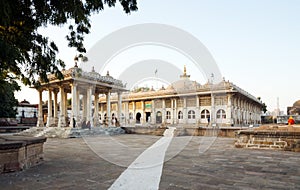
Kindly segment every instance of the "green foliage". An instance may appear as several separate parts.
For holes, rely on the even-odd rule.
[[[263,104],[262,110],[265,114],[267,111],[267,106],[264,102]]]
[[[0,80],[0,97],[1,101],[0,106],[0,118],[15,118],[17,112],[16,107],[18,106],[18,102],[15,98],[14,95],[14,91],[19,90],[20,90],[20,88],[18,84],[13,80],[8,81],[1,79]]]
[[[262,103],[262,110],[265,114],[267,111],[267,105],[264,103]],[[261,97],[257,97],[258,100],[262,102],[261,99]]]
[[[62,26],[68,24],[69,32],[66,37],[69,43],[68,46],[76,48],[78,52],[83,53],[86,51],[83,45],[84,36],[90,32],[91,25],[89,19],[91,14],[100,12],[104,7],[104,3],[111,7],[115,6],[116,0],[64,0],[60,1],[52,0],[0,0],[0,74],[4,75],[4,79],[8,78],[19,79],[26,85],[37,85],[41,82],[47,82],[47,74],[54,74],[59,78],[64,78],[60,71],[65,65],[63,61],[56,58],[56,54],[58,53],[58,49],[54,42],[49,39],[38,32],[38,28],[50,25]],[[123,7],[123,10],[127,13],[137,10],[137,5],[136,0],[118,0]]]

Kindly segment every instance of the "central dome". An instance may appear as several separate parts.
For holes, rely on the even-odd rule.
[[[201,85],[195,81],[191,81],[190,79],[181,79],[177,81],[176,81],[170,85],[167,89],[182,90],[187,90],[196,89],[198,85],[199,86]]]
[[[180,80],[173,82],[169,87],[168,85],[167,89],[173,89],[177,91],[180,90],[190,90],[195,89],[195,91],[197,87],[201,85],[195,81],[191,81],[190,79],[190,75],[187,75],[186,71],[186,67],[184,65],[184,70],[183,75],[180,76]]]
[[[300,107],[300,100],[296,101],[293,105],[293,107]]]

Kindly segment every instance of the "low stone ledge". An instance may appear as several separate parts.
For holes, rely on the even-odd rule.
[[[0,150],[14,149],[18,149],[24,146],[25,146],[25,142],[23,141],[0,141]]]
[[[125,129],[125,133],[130,134],[137,134],[148,135],[163,136],[163,134],[166,128],[162,128],[146,127],[121,127],[124,131]]]
[[[11,172],[22,170],[37,165],[43,161],[43,145],[46,140],[46,137],[36,137],[14,136],[1,136],[0,139],[0,173]]]
[[[235,147],[238,148],[249,148],[270,149],[276,149],[289,151],[300,152],[300,132],[298,131],[280,131],[272,130],[274,131],[266,130],[241,130],[236,133],[236,140]]]

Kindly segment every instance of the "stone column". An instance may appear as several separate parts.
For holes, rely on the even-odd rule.
[[[152,108],[151,115],[151,120],[152,124],[155,124],[156,122],[156,115],[155,104],[155,100],[152,100],[152,105],[151,110]]]
[[[104,104],[102,103],[101,102],[100,107],[101,119],[101,121],[102,119],[101,124],[104,119]]]
[[[87,96],[85,91],[84,94],[82,96],[82,122],[85,122],[86,124],[87,118],[86,119],[87,114]]]
[[[52,112],[52,90],[50,89],[48,89],[48,114],[46,127],[50,127],[51,126],[53,121]]]
[[[214,100],[214,96],[215,95],[211,94],[211,112],[210,110],[211,114],[210,119],[210,124],[214,124],[216,121],[216,117],[215,119],[216,116],[215,111],[214,107],[215,109]]]
[[[196,95],[196,114],[195,112],[196,116],[195,114],[196,122],[196,124],[199,124],[201,119],[200,112],[200,110],[199,97],[200,96]]]
[[[187,114],[187,99],[185,96],[183,99],[184,103],[183,101],[183,120],[186,125],[188,122],[188,121],[187,117],[188,119]]]
[[[81,115],[80,112],[81,108],[80,97],[80,92],[78,88],[75,90],[77,90],[76,94],[77,106],[76,108],[77,112],[76,123],[76,127],[80,127],[81,125],[81,117],[80,119]]]
[[[163,98],[162,101],[162,123],[164,124],[166,121],[166,111],[165,98]]]
[[[121,120],[122,114],[122,92],[118,92],[118,111],[117,115],[118,113],[117,118],[118,120],[121,125],[122,118]]]
[[[78,112],[77,112],[78,107],[77,102],[78,104],[77,93],[77,85],[74,81],[72,85],[71,83],[71,93],[72,97],[71,104],[71,110],[72,108],[71,113],[70,124],[71,126],[69,127],[76,127],[77,120],[78,114],[77,116]]]
[[[110,92],[109,90],[106,94],[106,99],[107,109],[106,113],[107,117],[107,123],[109,127],[111,124],[111,107],[110,96]]]
[[[90,87],[92,86],[88,87],[87,92],[87,112],[86,110],[87,116],[87,122],[89,122],[91,127],[95,126],[94,125],[92,117],[92,87]]]
[[[174,109],[173,114],[173,123],[176,124],[177,124],[177,99],[174,99],[174,106],[173,111]]]
[[[57,97],[58,91],[57,90],[53,90],[54,96],[54,122],[57,127],[58,121],[58,112]]]
[[[227,99],[228,97],[227,105],[227,109],[226,114],[227,122],[228,120],[230,125],[233,124],[232,113],[232,94],[228,94]]]
[[[99,113],[99,100],[98,102],[99,98],[99,93],[96,93],[95,91],[94,98],[94,116],[93,114],[94,125],[95,127],[100,125],[98,111]]]
[[[145,103],[142,99],[141,104],[141,111],[142,109],[141,118],[141,124],[144,124],[146,121],[145,107]]]
[[[133,103],[133,118],[135,124],[136,122],[136,117],[135,113],[136,115],[136,110],[135,101],[131,102]]]
[[[125,102],[125,112],[124,110],[125,114],[124,116],[125,116],[124,124],[127,125],[129,121],[129,102],[127,102],[129,101]],[[128,122],[127,120],[128,118]]]
[[[37,127],[44,127],[43,118],[42,103],[42,91],[44,91],[40,89],[38,90],[39,94],[39,103],[38,112],[38,116]]]
[[[66,126],[65,115],[65,94],[63,86],[61,86],[59,87],[60,93],[60,112],[58,124],[58,127],[64,127]]]
[[[66,126],[68,126],[68,118],[69,120],[68,115],[68,105],[67,96],[67,92],[65,89],[64,94],[64,110],[65,116]]]

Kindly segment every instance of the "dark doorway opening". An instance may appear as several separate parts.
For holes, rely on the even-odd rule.
[[[146,122],[150,122],[150,120],[151,112],[146,112]]]
[[[141,113],[139,111],[136,115],[136,123],[140,123],[141,121],[140,122],[141,117]]]
[[[156,123],[159,123],[157,124],[162,123],[162,114],[159,110],[156,114]]]

